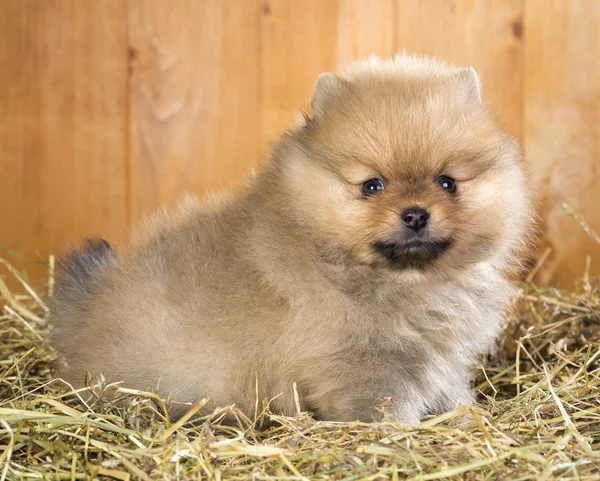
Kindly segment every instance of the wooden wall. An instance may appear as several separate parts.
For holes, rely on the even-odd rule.
[[[492,102],[503,125],[521,139],[539,191],[545,246],[553,251],[539,279],[544,283],[560,281],[564,285],[583,272],[586,253],[596,257],[595,269],[600,272],[600,248],[560,207],[567,201],[600,231],[600,0],[9,0],[1,0],[0,11],[0,245],[23,259],[40,259],[85,235],[102,234],[117,244],[126,242],[130,224],[162,203],[170,203],[184,190],[200,193],[239,184],[252,166],[257,164],[279,130],[293,120],[294,109],[307,106],[318,73],[342,68],[347,61],[373,53],[385,56],[404,49],[431,55],[462,65],[474,65],[482,79],[485,98]]]

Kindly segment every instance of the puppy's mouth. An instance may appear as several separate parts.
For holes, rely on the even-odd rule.
[[[410,268],[417,269],[425,269],[443,254],[452,244],[452,240],[450,238],[439,240],[412,239],[405,241],[379,241],[374,244],[375,250],[389,262],[394,268],[401,269],[406,269]]]

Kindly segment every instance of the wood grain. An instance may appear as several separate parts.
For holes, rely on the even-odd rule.
[[[311,0],[300,2],[284,0],[263,0],[261,19],[261,120],[263,145],[273,140],[282,129],[292,124],[299,116],[300,108],[309,109],[313,89],[319,74],[323,72],[343,69],[346,63],[373,53],[386,57],[392,53],[393,2],[389,1],[373,2],[366,0]]]
[[[336,43],[337,47],[336,70],[344,69],[346,63],[360,59],[373,54],[384,57],[388,57],[394,54],[394,22],[395,0],[381,0],[377,2],[366,0],[342,0],[337,3],[337,34]]]
[[[129,120],[131,132],[129,154],[130,178],[129,186],[131,215],[134,220],[154,210],[162,203],[170,203],[181,195],[182,191],[201,193],[238,184],[253,164],[258,163],[260,148],[259,58],[258,27],[259,2],[254,0],[223,2],[211,0],[170,1],[168,10],[162,0],[129,0],[129,51],[131,66]]]
[[[461,65],[473,65],[481,76],[484,94],[509,132],[521,137],[539,194],[545,246],[554,250],[539,278],[542,283],[569,283],[583,272],[586,254],[594,254],[596,272],[600,267],[600,248],[560,207],[564,201],[569,203],[600,231],[600,139],[600,2],[592,0],[227,0],[114,0],[2,0],[0,10],[0,245],[26,259],[41,259],[86,235],[102,234],[119,245],[128,238],[128,226],[163,203],[170,203],[185,191],[201,194],[239,185],[268,150],[268,143],[297,118],[301,108],[308,108],[318,73],[342,69],[347,62],[373,53],[384,57],[403,50],[436,56]]]
[[[561,207],[562,202],[568,203],[586,219],[596,231],[600,231],[600,114],[600,3],[595,0],[551,1],[530,0],[527,5],[524,28],[526,33],[524,100],[524,130],[525,150],[539,189],[542,224],[544,235],[542,248],[552,247],[552,254],[538,280],[544,284],[559,282],[568,285],[584,271],[586,254],[592,255],[592,272],[600,271],[600,246],[573,220],[567,216]]]
[[[500,121],[509,133],[521,137],[523,61],[523,29],[522,24],[525,2],[520,0],[396,0],[395,50],[431,55],[460,66],[473,66],[481,77],[484,100],[490,101]]]
[[[78,242],[81,236],[105,233],[113,240],[123,241],[127,233],[127,213],[125,185],[126,104],[126,35],[123,3],[119,0],[97,1],[59,0],[3,0],[0,5],[0,142],[2,187],[0,193],[1,245],[25,259],[46,259],[49,252],[58,252],[68,243]]]

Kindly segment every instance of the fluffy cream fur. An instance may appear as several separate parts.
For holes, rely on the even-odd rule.
[[[393,400],[387,409],[402,421],[416,424],[421,416],[473,402],[468,374],[480,355],[491,346],[502,325],[513,290],[507,278],[528,238],[530,206],[517,143],[499,129],[480,98],[479,80],[473,69],[454,68],[430,59],[404,55],[388,60],[372,58],[350,65],[345,73],[321,75],[315,91],[312,116],[303,126],[287,133],[275,147],[271,158],[239,195],[202,205],[188,200],[179,210],[158,216],[127,254],[119,256],[104,242],[92,242],[64,259],[51,319],[55,326],[54,341],[64,361],[60,375],[75,384],[83,383],[86,371],[141,389],[154,389],[176,401],[191,402],[210,396],[211,406],[235,404],[252,415],[257,397],[271,399],[274,410],[295,413],[292,386],[296,382],[302,408],[321,418],[336,420],[372,420],[385,397]],[[431,219],[422,233],[424,241],[446,241],[450,247],[425,260],[404,247],[412,235],[400,219],[405,209],[415,206],[427,209]],[[361,185],[373,177],[383,180],[385,189],[367,198]],[[442,174],[456,180],[457,192],[451,195],[435,181]]]

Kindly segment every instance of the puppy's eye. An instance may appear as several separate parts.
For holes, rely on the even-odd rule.
[[[362,184],[362,191],[363,195],[367,196],[371,196],[375,194],[380,191],[383,191],[385,186],[383,181],[377,177],[372,179],[368,180]]]
[[[445,190],[450,194],[454,194],[455,193],[457,189],[455,180],[450,177],[444,175],[440,175],[436,180],[437,183]]]

